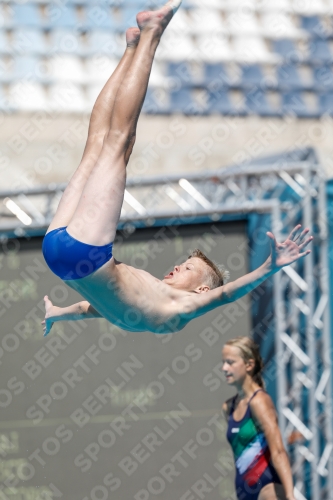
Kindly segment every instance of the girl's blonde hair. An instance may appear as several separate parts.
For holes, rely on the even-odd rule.
[[[260,387],[265,388],[265,384],[264,380],[262,376],[262,371],[264,367],[263,361],[259,351],[259,346],[249,337],[243,336],[239,336],[235,338],[227,341],[225,345],[233,346],[234,347],[238,347],[241,352],[241,356],[246,364],[250,359],[253,359],[255,364],[253,371],[251,375],[254,382],[258,384]]]

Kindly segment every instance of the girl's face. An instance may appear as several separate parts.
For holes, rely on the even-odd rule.
[[[253,368],[254,363],[252,359],[246,362],[242,358],[240,349],[238,347],[229,345],[225,345],[222,350],[222,370],[226,377],[227,383],[230,385],[241,385],[246,377],[246,375],[250,375],[250,373]]]

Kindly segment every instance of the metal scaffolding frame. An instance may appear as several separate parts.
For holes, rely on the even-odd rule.
[[[278,239],[283,239],[299,221],[315,234],[314,250],[305,260],[288,267],[274,276],[275,341],[278,371],[277,376],[277,404],[280,428],[286,445],[290,450],[295,483],[295,497],[299,500],[327,500],[333,498],[332,421],[331,407],[332,397],[328,254],[327,244],[328,232],[326,201],[325,177],[319,164],[315,160],[289,161],[252,165],[202,173],[133,179],[128,180],[120,223],[122,227],[140,226],[169,225],[192,222],[196,220],[218,221],[227,215],[246,218],[250,212],[270,215],[273,229]],[[3,240],[9,237],[42,235],[53,216],[65,185],[54,185],[22,191],[0,192],[0,236]]]

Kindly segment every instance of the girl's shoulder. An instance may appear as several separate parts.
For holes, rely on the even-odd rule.
[[[266,390],[262,388],[258,388],[260,389],[255,390],[253,394],[249,400],[249,404],[251,407],[256,406],[260,406],[268,404],[272,404],[272,399],[266,391]]]
[[[250,412],[252,417],[257,425],[261,426],[262,416],[270,412],[277,413],[272,399],[269,395],[265,390],[258,390],[252,397],[249,403]]]
[[[224,414],[226,417],[227,418],[229,417],[233,410],[235,400],[237,396],[237,394],[236,394],[224,402],[222,406],[222,410]]]

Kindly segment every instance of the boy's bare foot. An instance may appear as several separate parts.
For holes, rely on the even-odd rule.
[[[137,47],[138,44],[140,39],[140,29],[135,27],[131,28],[128,28],[126,32],[126,42],[128,47],[133,47],[133,48]]]
[[[51,301],[47,296],[44,297],[45,310],[46,312],[44,321],[42,321],[44,336],[48,335],[53,325],[54,321],[54,317],[56,316],[56,312],[59,308],[53,305]]]
[[[140,30],[154,30],[157,34],[161,35],[176,12],[181,4],[182,0],[169,0],[165,5],[158,10],[154,11],[143,11],[137,14],[137,22]]]

